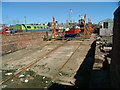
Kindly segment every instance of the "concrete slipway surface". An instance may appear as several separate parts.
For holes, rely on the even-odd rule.
[[[90,39],[79,40],[73,40],[67,41],[63,40],[59,41],[44,41],[39,45],[35,45],[9,54],[2,56],[2,61],[3,81],[6,80],[3,84],[3,87],[8,88],[45,88],[53,84],[53,83],[57,83],[65,85],[74,86],[76,81],[76,80],[75,76],[78,70],[86,56],[88,52],[91,47],[91,45],[95,40],[95,35],[92,35]],[[23,71],[18,74],[17,73],[21,70],[24,69],[24,71]],[[102,64],[101,63],[97,66],[102,67]],[[11,75],[7,75],[7,73],[12,73]],[[20,75],[23,75],[23,77],[20,77]],[[13,76],[14,76],[14,78],[10,78]]]

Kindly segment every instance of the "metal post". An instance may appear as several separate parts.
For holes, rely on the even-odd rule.
[[[69,9],[69,23],[71,19],[71,15],[72,9]]]
[[[25,25],[26,23],[26,16],[24,16],[25,20]]]

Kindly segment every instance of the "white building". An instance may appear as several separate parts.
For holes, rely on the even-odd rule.
[[[109,36],[113,35],[113,20],[111,19],[107,19],[103,20],[98,23],[100,27],[99,35],[102,36]]]

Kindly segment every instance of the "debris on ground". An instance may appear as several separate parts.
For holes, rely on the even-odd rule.
[[[19,78],[21,78],[25,76],[26,75],[20,75]]]
[[[13,82],[15,80],[12,79],[11,81]]]
[[[6,85],[2,85],[2,88],[6,88],[8,86]]]
[[[23,75],[28,75],[25,73],[23,73]]]
[[[45,77],[44,75],[42,79],[45,79]]]
[[[7,73],[4,75],[12,75],[14,73]]]
[[[65,76],[70,77],[71,75],[67,73],[63,72],[60,72],[59,75],[61,76]]]
[[[27,82],[26,83],[30,80],[27,79],[23,82]]]

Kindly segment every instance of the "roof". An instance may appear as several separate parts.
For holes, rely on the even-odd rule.
[[[120,1],[119,3],[119,7],[115,10],[114,15],[120,12]]]
[[[12,29],[14,27],[4,27],[7,29]]]
[[[107,18],[107,19],[100,21],[99,23],[105,22],[109,22],[113,23],[113,19],[111,19]]]

